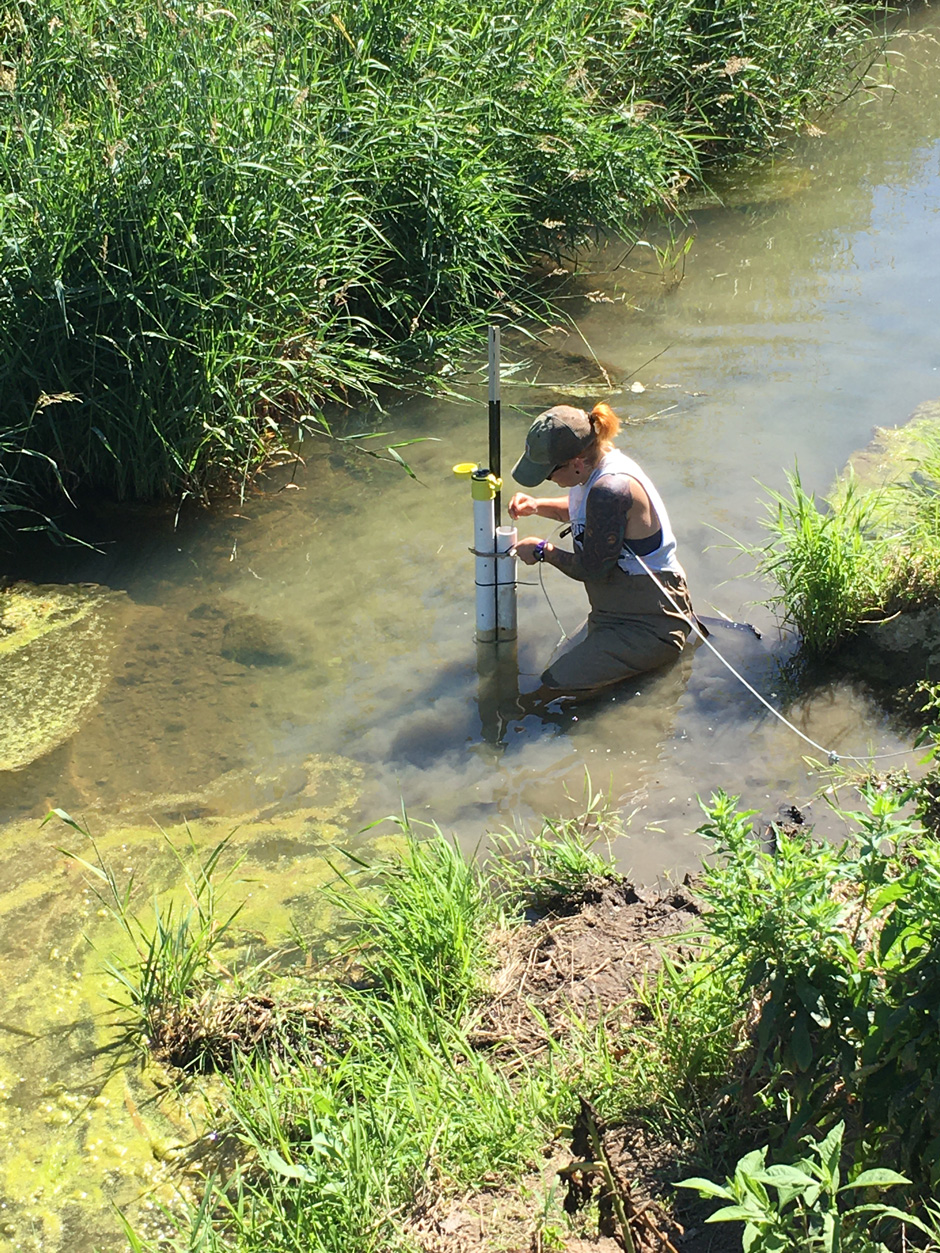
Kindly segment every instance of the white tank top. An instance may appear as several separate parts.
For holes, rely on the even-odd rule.
[[[586,521],[586,502],[590,490],[601,477],[612,475],[632,477],[640,483],[646,492],[662,530],[662,543],[657,549],[642,558],[648,568],[657,573],[672,571],[684,576],[684,572],[676,557],[676,541],[661,497],[649,478],[639,465],[618,449],[612,449],[604,455],[586,482],[571,488],[568,495],[569,517],[576,546],[581,547]],[[641,574],[645,572],[625,539],[618,564],[627,574]]]

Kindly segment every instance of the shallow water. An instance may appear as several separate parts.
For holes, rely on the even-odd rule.
[[[701,647],[674,667],[578,711],[499,722],[474,642],[470,494],[450,473],[452,463],[486,458],[485,396],[477,404],[401,404],[382,420],[391,440],[430,437],[403,450],[419,481],[393,465],[324,444],[305,447],[306,465],[274,474],[244,501],[209,518],[183,515],[178,530],[145,514],[87,524],[102,553],[25,554],[14,573],[37,582],[86,580],[127,594],[110,620],[109,682],[84,711],[79,732],[25,768],[0,774],[0,845],[5,907],[0,917],[5,1022],[39,1036],[54,1018],[80,1020],[98,1005],[82,931],[104,924],[59,845],[81,846],[36,821],[53,804],[78,815],[142,876],[161,859],[145,824],[192,819],[197,840],[211,843],[239,817],[252,874],[267,885],[255,922],[284,929],[324,870],[323,849],[405,803],[413,818],[434,820],[473,847],[490,831],[577,808],[589,777],[630,824],[616,855],[642,881],[692,868],[700,861],[697,797],[722,786],[768,816],[782,803],[807,803],[822,781],[803,754],[820,755],[776,721]],[[695,236],[681,284],[662,278],[650,249],[611,245],[559,293],[579,330],[545,336],[545,346],[506,343],[504,359],[529,364],[504,378],[504,466],[512,463],[532,414],[581,387],[605,395],[594,355],[613,378],[639,372],[609,399],[629,421],[620,442],[648,469],[667,502],[699,612],[756,622],[764,637],[718,628],[715,644],[813,740],[842,754],[900,751],[909,743],[863,686],[841,680],[792,695],[779,673],[789,649],[766,610],[750,604],[763,593],[722,538],[760,539],[761,483],[778,489],[795,463],[806,486],[822,493],[876,426],[901,424],[918,403],[940,396],[938,207],[940,203],[940,23],[929,11],[896,44],[893,90],[876,89],[846,107],[823,136],[803,138],[775,168],[722,190],[726,207],[693,211]],[[112,1220],[100,1217],[103,1196],[128,1197],[153,1168],[152,1146],[131,1114],[140,1093],[119,1088],[88,1109],[55,1139],[63,1093],[95,1093],[73,1050],[0,1029],[0,1203],[17,1216],[0,1229],[0,1249],[104,1247]],[[559,638],[553,610],[570,633],[584,615],[583,591],[548,569],[543,590],[527,569],[519,595],[518,684],[530,688]],[[89,1159],[98,1139],[125,1147],[135,1166],[107,1178]],[[60,1199],[25,1204],[21,1188],[32,1169]],[[503,701],[517,681],[512,650],[503,646]]]

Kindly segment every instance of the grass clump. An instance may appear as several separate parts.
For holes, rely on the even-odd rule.
[[[805,489],[797,469],[788,475],[789,493],[770,492],[763,524],[770,537],[763,545],[737,544],[754,560],[757,572],[775,586],[766,602],[777,610],[782,624],[797,630],[801,654],[809,659],[832,655],[867,623],[876,623],[897,613],[940,602],[940,432],[923,423],[918,428],[918,451],[891,482],[877,487],[864,487],[850,472],[821,504]]]
[[[241,0],[225,8],[119,0],[9,0],[0,10],[5,59],[0,70],[0,247],[4,260],[0,294],[0,511],[21,510],[59,492],[93,491],[123,498],[199,493],[219,478],[240,482],[293,431],[327,431],[326,409],[429,371],[476,340],[483,320],[496,312],[512,320],[545,306],[531,279],[532,258],[577,247],[599,230],[629,234],[641,214],[673,209],[679,188],[716,161],[766,149],[858,73],[851,57],[869,38],[861,19],[880,9],[868,3],[786,0],[755,6],[742,0],[646,0],[626,10],[611,2],[553,0],[535,7],[513,0],[492,14],[462,0],[355,0],[279,5],[264,11]]]
[[[418,839],[407,816],[393,819],[405,839],[402,852],[374,866],[359,866],[370,870],[376,879],[374,890],[356,889],[348,876],[342,881],[346,891],[334,891],[334,900],[356,927],[356,937],[350,951],[367,980],[397,1001],[412,996],[442,1012],[460,1015],[480,992],[491,957],[488,938],[500,921],[499,903],[488,893],[478,873],[453,841],[448,840],[433,823],[429,828],[429,838]]]
[[[594,793],[587,779],[581,814],[573,818],[544,819],[539,831],[534,834],[507,832],[495,838],[495,853],[491,861],[494,877],[507,898],[537,913],[555,913],[575,910],[606,884],[623,883],[623,878],[612,865],[609,854],[612,840],[624,834],[621,822],[601,793]],[[596,850],[603,842],[607,857]]]
[[[229,974],[217,955],[229,943],[241,905],[224,912],[220,902],[238,870],[238,861],[222,871],[231,836],[201,855],[190,834],[189,845],[182,850],[163,836],[182,879],[182,892],[166,898],[154,892],[147,915],[141,916],[133,904],[137,886],[132,872],[122,886],[91,840],[96,858],[94,863],[69,853],[94,878],[96,893],[106,914],[116,921],[124,938],[126,951],[122,958],[107,961],[104,968],[118,989],[109,997],[115,1008],[116,1046],[119,1051],[167,1058],[179,1064],[178,1041],[195,1035],[200,1041],[188,1060],[203,1062],[202,1053],[212,1053],[211,1009],[219,973]],[[61,810],[54,810],[45,821],[57,816],[81,836],[91,839],[88,831]]]
[[[803,650],[810,656],[820,657],[834,650],[865,619],[879,614],[885,591],[884,550],[874,539],[876,499],[850,479],[831,507],[820,508],[804,488],[797,470],[788,475],[790,495],[772,492],[764,525],[772,537],[764,547],[749,550],[757,556],[757,572],[777,586],[767,603],[779,610],[782,623],[797,628]]]

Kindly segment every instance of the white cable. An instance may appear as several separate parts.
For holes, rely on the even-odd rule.
[[[542,591],[557,626],[560,632],[560,636],[553,649],[553,653],[569,638],[551,602],[544,584],[543,574],[544,562],[538,562],[539,583]]]
[[[881,758],[901,755],[912,750],[904,750],[861,758],[847,754],[837,754],[834,750],[826,749],[804,733],[768,702],[724,657],[712,644],[694,620],[694,614],[691,618],[680,608],[668,590],[638,554],[632,553],[634,557],[680,616],[686,621],[699,638],[746,689],[751,692],[768,711],[808,744],[827,756],[828,765],[837,765],[842,757],[862,765]]]
[[[690,618],[678,605],[672,595],[641,557],[635,553],[631,553],[640,565],[679,615],[718,659],[732,674],[769,712],[809,745],[826,756],[829,765],[837,765],[843,758],[861,765],[878,760],[905,755],[914,750],[908,749],[868,756],[864,758],[848,754],[840,754],[819,744],[793,724],[781,713],[736,670],[709,640],[694,620],[694,615]],[[539,582],[544,596],[561,635],[554,648],[557,649],[568,637],[555,611],[544,584],[543,575],[543,563],[538,563]]]

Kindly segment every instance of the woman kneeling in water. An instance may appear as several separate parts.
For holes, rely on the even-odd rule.
[[[584,694],[662,665],[677,657],[691,632],[692,609],[684,573],[675,555],[676,543],[662,500],[644,470],[612,444],[621,422],[607,404],[597,404],[590,414],[572,406],[558,405],[538,416],[529,430],[524,453],[512,471],[513,479],[526,488],[548,481],[569,491],[567,496],[537,499],[521,491],[512,497],[508,510],[513,519],[536,516],[571,524],[574,552],[567,551],[536,537],[521,538],[515,550],[526,566],[544,562],[585,585],[591,607],[584,636],[552,663],[542,676],[543,687],[559,692]],[[645,571],[639,557],[669,593],[670,601]]]

